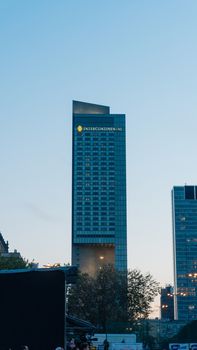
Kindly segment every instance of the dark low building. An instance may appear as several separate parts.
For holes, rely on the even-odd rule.
[[[22,345],[28,345],[31,350],[55,349],[58,346],[64,347],[65,337],[65,300],[65,285],[75,282],[77,274],[77,269],[73,266],[62,267],[49,269],[32,269],[0,270],[0,306],[2,322],[1,323],[0,349],[21,349]]]

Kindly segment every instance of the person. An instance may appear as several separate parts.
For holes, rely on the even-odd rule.
[[[74,349],[76,345],[75,343],[75,339],[73,338],[72,338],[69,343],[69,347],[70,349]]]
[[[89,350],[89,346],[88,343],[84,342],[86,343],[81,343],[80,348],[80,350]]]
[[[107,339],[105,339],[103,343],[104,347],[104,350],[108,350],[109,348],[109,343]]]

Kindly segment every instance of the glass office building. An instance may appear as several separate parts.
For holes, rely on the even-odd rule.
[[[173,287],[170,285],[169,285],[164,288],[161,288],[161,292],[160,299],[161,308],[160,312],[161,320],[168,320],[173,321],[174,319],[174,294]]]
[[[173,245],[174,267],[174,313],[175,319],[182,320],[192,320],[197,319],[197,186],[186,186],[178,187],[179,186],[173,188],[172,193],[172,205],[173,227]]]
[[[81,102],[73,101],[73,127],[72,180],[72,264],[78,266],[81,271],[94,275],[97,270],[105,264],[112,264],[120,271],[125,271],[127,268],[126,207],[126,163],[125,130],[125,115],[121,114],[110,114],[110,107]]]

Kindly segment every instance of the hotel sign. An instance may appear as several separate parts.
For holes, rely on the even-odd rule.
[[[107,131],[111,132],[116,131],[122,131],[122,128],[118,127],[84,127],[80,125],[77,126],[77,130],[80,134],[83,131]]]

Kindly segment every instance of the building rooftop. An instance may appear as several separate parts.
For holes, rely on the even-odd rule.
[[[106,106],[95,104],[85,102],[77,101],[74,100],[73,103],[73,114],[109,114],[110,112],[110,108],[107,106]]]

